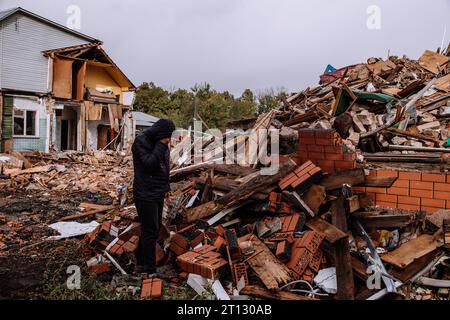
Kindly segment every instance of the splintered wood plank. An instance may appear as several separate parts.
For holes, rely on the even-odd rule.
[[[398,248],[388,253],[381,255],[381,259],[385,262],[393,265],[398,268],[403,269],[407,267],[421,257],[430,253],[437,249],[440,245],[437,240],[433,235],[428,235],[424,234],[415,239],[403,244]]]
[[[322,233],[325,235],[325,239],[329,242],[333,244],[337,241],[347,237],[347,234],[334,226],[323,219],[319,217],[312,219],[308,219],[306,222],[306,226],[312,230],[318,232]]]
[[[38,173],[47,172],[51,169],[51,166],[47,165],[46,166],[42,166],[34,167],[27,169],[15,171],[7,172],[12,176],[10,177],[15,177],[19,175],[30,174]]]
[[[419,59],[418,61],[421,66],[427,70],[435,74],[439,73],[441,68],[447,63],[449,62],[450,58],[441,54],[428,50],[427,49]]]
[[[247,241],[250,241],[254,250],[258,254],[255,254],[247,260],[247,262],[268,289],[273,290],[279,289],[283,285],[293,281],[292,273],[287,266],[281,263],[272,253],[264,243],[260,241],[257,237],[253,236]],[[246,241],[246,237],[241,240]]]
[[[189,223],[215,214],[222,210],[235,205],[249,198],[255,194],[264,191],[271,191],[276,183],[277,182],[295,169],[297,165],[291,160],[281,163],[281,165],[276,173],[272,175],[263,175],[259,174],[243,184],[236,189],[228,193],[217,200],[208,202],[202,205],[187,210],[187,219]]]
[[[337,298],[340,300],[354,300],[354,282],[352,264],[350,252],[350,247],[348,239],[348,235],[346,237],[339,240],[334,244],[335,248],[335,261],[337,285]],[[348,231],[346,212],[344,206],[344,199],[341,195],[337,200],[333,202],[331,209],[333,223],[336,227],[344,232]]]
[[[356,169],[346,170],[338,172],[325,176],[319,184],[323,186],[328,190],[332,190],[341,188],[343,184],[357,185],[361,184],[365,182],[365,178],[364,169]]]
[[[379,214],[375,215],[367,214],[363,212],[362,214],[355,214],[358,220],[364,228],[392,229],[397,228],[401,228],[405,227],[413,222],[415,217],[413,214],[405,214],[387,215],[383,215]]]
[[[397,177],[372,177],[366,176],[366,178],[365,183],[364,183],[359,186],[374,187],[379,187],[390,188],[392,185],[397,179]]]
[[[309,189],[303,196],[303,200],[310,209],[316,214],[318,214],[319,210],[320,207],[325,200],[326,198],[326,192],[325,187],[318,185],[312,185]]]
[[[240,294],[252,296],[263,299],[282,300],[290,300],[295,301],[304,300],[302,301],[309,300],[317,300],[319,299],[304,296],[286,291],[272,292],[264,288],[257,286],[253,285],[249,285],[241,289]]]

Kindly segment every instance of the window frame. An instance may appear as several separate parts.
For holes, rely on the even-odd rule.
[[[15,105],[13,105],[13,118],[12,116],[13,124],[13,138],[39,138],[39,110],[34,109],[30,108],[22,108]],[[23,135],[19,135],[14,132],[14,126],[15,116],[15,110],[19,110],[23,112],[23,116],[18,116],[18,118],[23,118],[24,124],[24,133]],[[27,112],[34,112],[35,114],[35,134],[33,135],[28,135],[26,134],[27,116]]]

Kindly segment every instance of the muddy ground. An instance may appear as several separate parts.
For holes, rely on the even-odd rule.
[[[61,217],[76,213],[80,203],[90,201],[85,193],[71,194],[50,194],[42,192],[19,192],[13,195],[9,194],[0,194],[0,299],[46,299],[56,285],[64,283],[68,276],[66,272],[68,266],[74,265],[83,266],[86,262],[83,252],[86,248],[84,242],[78,238],[55,241],[46,240],[47,237],[56,233],[47,226],[58,221]],[[107,202],[109,199],[100,199],[97,203]]]

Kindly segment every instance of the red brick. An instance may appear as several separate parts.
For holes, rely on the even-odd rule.
[[[422,181],[436,182],[440,182],[444,183],[446,182],[446,178],[444,174],[430,173],[422,173]]]
[[[432,207],[436,207],[444,209],[446,208],[446,202],[445,200],[437,199],[428,199],[424,198],[423,200],[422,198],[422,206]]]
[[[308,172],[309,174],[309,175],[313,176],[322,171],[320,167],[316,167],[312,169]]]
[[[449,200],[450,198],[450,192],[438,191],[434,191],[434,198],[436,199]]]
[[[410,182],[410,187],[415,189],[428,190],[433,190],[433,183],[431,182],[413,181]]]
[[[310,179],[311,176],[310,175],[306,173],[291,184],[292,188],[296,188],[300,185],[305,182],[309,179]]]
[[[307,145],[307,150],[311,152],[315,152],[322,153],[324,152],[324,147],[319,145]]]
[[[300,138],[299,140],[300,144],[307,145],[314,145],[316,144],[316,140],[313,138]]]
[[[450,209],[450,200],[447,200],[446,203],[446,209]]]
[[[386,202],[378,201],[376,202],[376,206],[383,207],[393,208],[397,208],[397,203],[390,202]]]
[[[285,190],[287,188],[299,178],[293,173],[290,174],[279,182],[279,187],[281,190]]]
[[[399,203],[397,207],[399,209],[414,211],[420,211],[420,206],[418,205],[403,204]]]
[[[367,195],[371,200],[375,202],[376,200],[376,193],[368,192],[366,193]]]
[[[108,272],[110,270],[110,266],[109,263],[101,263],[88,267],[87,272],[91,273],[100,274]]]
[[[405,188],[402,188],[392,187],[386,190],[388,194],[403,195],[408,196],[409,194],[409,189]]]
[[[397,196],[395,195],[380,194],[376,194],[376,201],[387,202],[397,202]]]
[[[369,175],[367,176],[372,177],[377,177],[377,171],[375,170],[370,170],[369,173]]]
[[[335,168],[338,169],[353,169],[355,167],[355,163],[351,161],[335,161]]]
[[[409,180],[413,180],[420,181],[421,179],[421,173],[419,172],[406,172],[400,171],[399,174],[399,179]]]
[[[327,130],[323,129],[323,130],[320,129],[315,131],[315,138],[318,139],[334,139],[335,137],[336,131],[332,130]]]
[[[379,187],[381,188],[373,187],[366,187],[366,192],[370,192],[377,193],[386,194],[386,188]]]
[[[343,154],[344,158],[343,159],[347,161],[355,161],[357,157],[356,154],[357,153],[345,153]]]
[[[427,198],[433,198],[433,191],[424,190],[414,189],[410,189],[410,196],[416,197]]]
[[[448,191],[446,192],[450,191],[450,184],[444,183],[434,183],[434,190],[439,191]]]
[[[416,197],[400,196],[398,196],[398,203],[403,204],[418,205],[419,207],[421,203],[420,198]]]
[[[297,145],[296,150],[303,152],[307,152],[308,150],[308,145],[304,144],[301,144],[301,143]]]
[[[335,144],[335,142],[333,140],[329,139],[317,139],[316,137],[316,144],[326,146],[334,146]]]
[[[398,187],[405,188],[409,188],[410,181],[408,180],[403,180],[397,179],[392,185],[392,187]]]
[[[315,159],[319,160],[320,159],[324,159],[326,158],[324,153],[310,152],[308,152],[308,157],[311,159]]]
[[[163,283],[161,279],[153,278],[155,279],[147,279],[143,281],[141,289],[141,298],[148,298],[157,299],[162,297],[162,295]]]
[[[332,163],[333,161],[333,165],[327,165],[321,164],[319,161],[318,165],[322,168],[323,172],[329,173],[333,173],[335,171],[334,164],[333,160]]]
[[[322,168],[325,167],[333,167],[334,169],[334,161],[330,160],[319,160],[318,162],[318,166]]]
[[[311,161],[307,161],[299,167],[293,172],[297,173],[301,173],[304,170],[314,165],[313,164]]]
[[[315,132],[312,130],[305,129],[297,131],[299,132],[299,138],[310,138],[314,139],[315,137]]]
[[[303,176],[304,174],[308,173],[317,166],[310,161],[308,161],[300,167],[295,170],[294,173],[299,177]]]
[[[446,175],[447,179],[447,183],[450,183],[450,174],[448,174]]]
[[[324,152],[327,153],[342,153],[343,151],[342,152],[342,147],[340,146],[324,146]]]
[[[377,177],[398,177],[398,173],[397,171],[385,170],[377,170]]]
[[[424,211],[430,213],[434,213],[442,208],[438,208],[432,207],[422,206],[421,209],[421,211]]]
[[[344,160],[344,158],[343,154],[333,153],[327,153],[324,158],[328,160],[334,160],[339,161]],[[352,161],[354,160],[350,160],[348,161]]]
[[[352,189],[354,192],[366,192],[366,188],[364,187],[353,186]]]

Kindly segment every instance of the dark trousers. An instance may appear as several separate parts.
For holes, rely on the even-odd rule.
[[[163,207],[164,201],[146,201],[138,199],[135,199],[135,204],[141,225],[141,232],[138,249],[136,255],[137,261],[137,265],[144,266],[144,272],[155,273],[156,271],[156,246],[161,224]]]

